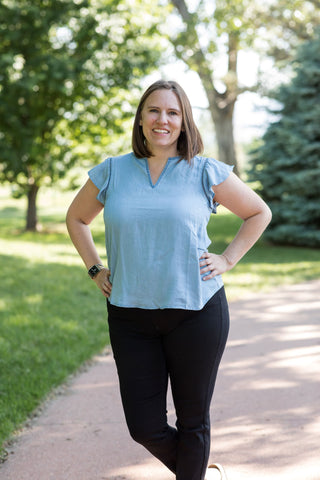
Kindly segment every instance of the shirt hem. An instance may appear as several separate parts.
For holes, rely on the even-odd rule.
[[[125,308],[135,308],[145,310],[162,310],[166,309],[187,310],[200,311],[212,297],[214,295],[224,286],[223,282],[221,285],[217,285],[217,287],[211,291],[201,300],[200,304],[196,307],[193,305],[183,304],[185,305],[170,304],[170,303],[163,306],[155,306],[136,304],[128,304],[120,302],[115,302],[109,299],[108,300],[110,304],[116,307]]]

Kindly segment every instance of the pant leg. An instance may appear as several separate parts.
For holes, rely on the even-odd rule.
[[[157,458],[172,471],[175,472],[176,466],[177,431],[168,425],[167,418],[166,402],[168,382],[168,374],[161,336],[154,325],[150,316],[150,312],[139,309],[127,309],[116,307],[108,304],[108,317],[110,338],[119,378],[120,390],[125,416],[129,431],[133,439],[144,446]]]
[[[202,310],[190,316],[164,338],[164,344],[177,418],[178,440],[176,474],[176,480],[203,480],[208,461],[210,450],[210,423],[209,410],[219,364],[224,350],[229,328],[229,314],[224,289],[222,288],[212,298]]]

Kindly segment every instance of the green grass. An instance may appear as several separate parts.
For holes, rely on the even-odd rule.
[[[39,200],[39,218],[43,228],[42,233],[28,233],[23,231],[25,205],[24,200],[10,200],[7,189],[0,189],[0,292],[0,446],[21,425],[52,389],[60,384],[85,361],[98,352],[108,343],[105,300],[90,280],[79,257],[67,236],[64,220],[66,208],[74,194],[63,194],[53,191],[43,191]],[[233,270],[225,274],[224,278],[229,299],[233,300],[285,284],[320,278],[320,258],[318,250],[269,246],[260,241]],[[219,214],[212,216],[208,229],[216,252],[220,253],[231,240],[239,225],[239,220],[221,209]],[[101,216],[93,223],[93,231],[99,252],[104,256],[104,229]]]

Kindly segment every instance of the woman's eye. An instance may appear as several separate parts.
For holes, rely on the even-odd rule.
[[[159,110],[155,108],[152,108],[148,110],[150,111],[148,112],[153,113],[159,113]],[[169,111],[168,114],[170,116],[175,116],[179,114],[175,111]]]

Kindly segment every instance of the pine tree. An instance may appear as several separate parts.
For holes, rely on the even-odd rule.
[[[273,219],[266,233],[266,237],[274,243],[290,245],[320,247],[320,30],[316,37],[301,47],[294,61],[294,75],[289,84],[282,85],[275,95],[275,99],[281,104],[278,120],[270,125],[263,137],[263,143],[252,154],[250,177],[260,182],[259,192],[262,197],[269,205],[273,213]]]

